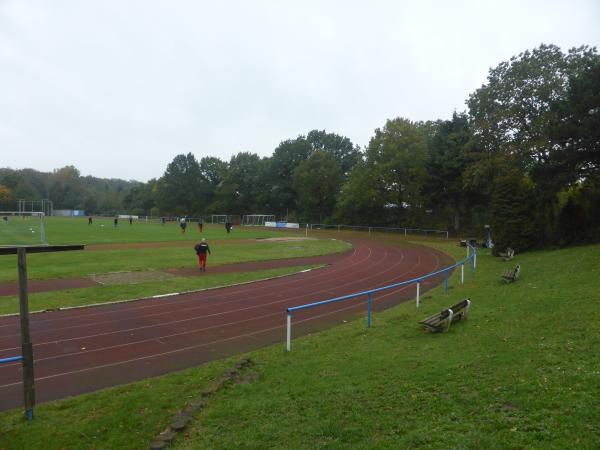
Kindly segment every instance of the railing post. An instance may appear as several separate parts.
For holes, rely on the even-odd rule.
[[[418,309],[420,302],[420,281],[417,281],[416,292],[416,306]]]
[[[368,296],[368,326],[370,329],[371,325],[371,307],[372,299],[372,295],[369,291]]]
[[[443,272],[445,273],[445,283],[444,292],[447,293],[448,291],[448,271]]]
[[[476,269],[477,252],[475,250],[473,253],[473,268]]]
[[[26,253],[26,249],[22,247],[18,249],[19,298],[20,308],[20,323],[22,350],[22,361],[25,415],[26,419],[30,422],[33,418],[33,409],[35,405],[34,365],[32,344],[30,340],[29,317],[28,294]]]
[[[291,351],[291,313],[288,309],[287,316],[287,350],[288,352]]]
[[[404,232],[405,238],[407,235],[407,230],[405,227]]]
[[[465,263],[461,264],[461,284],[464,284],[464,264]]]

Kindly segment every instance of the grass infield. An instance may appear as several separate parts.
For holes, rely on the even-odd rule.
[[[283,344],[251,352],[253,380],[221,391],[196,415],[191,426],[174,442],[174,448],[241,448],[256,449],[283,448],[306,449],[378,448],[593,449],[600,443],[600,362],[595,351],[600,345],[600,245],[517,255],[514,261],[523,267],[520,281],[505,286],[499,276],[509,265],[481,251],[476,274],[467,274],[464,287],[458,284],[458,274],[452,277],[448,295],[439,288],[426,294],[418,311],[411,302],[373,316],[373,328],[367,329],[362,319],[317,334],[294,340],[292,353],[286,353]],[[168,425],[171,417],[240,358],[234,357],[177,373],[39,406],[33,423],[24,423],[21,410],[0,413],[0,448],[147,448],[149,441]],[[429,334],[418,330],[417,321],[467,296],[474,302],[468,320],[454,325],[447,334]],[[463,250],[448,243],[436,245],[459,258]]]
[[[183,236],[176,224],[135,223],[131,226],[126,222],[113,229],[111,221],[98,219],[90,227],[83,218],[48,218],[46,226],[49,243],[54,244],[65,244],[82,243],[90,246],[86,251],[32,254],[27,257],[29,279],[40,279],[85,277],[95,274],[120,271],[132,271],[155,270],[197,266],[197,259],[193,247],[201,237],[205,237],[211,246],[210,266],[238,262],[256,261],[320,255],[343,251],[349,248],[348,243],[332,240],[306,240],[298,242],[282,242],[262,241],[263,238],[298,237],[305,236],[299,232],[284,233],[248,227],[235,228],[230,235],[219,225],[205,225],[202,236],[191,224],[187,233]],[[0,256],[0,282],[13,282],[17,280],[16,255]]]

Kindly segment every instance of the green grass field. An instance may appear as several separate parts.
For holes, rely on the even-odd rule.
[[[208,262],[209,269],[223,264],[314,256],[345,251],[352,247],[341,240],[326,239],[293,242],[264,240],[268,238],[303,237],[304,233],[273,231],[248,227],[237,227],[228,235],[222,225],[205,225],[201,235],[195,224],[190,224],[185,235],[181,233],[179,226],[175,222],[166,224],[141,222],[131,225],[126,221],[121,221],[115,229],[111,219],[95,219],[93,225],[88,225],[86,218],[46,218],[45,228],[50,244],[67,244],[82,243],[88,246],[85,251],[32,254],[28,255],[28,279],[33,280],[91,277],[114,272],[151,272],[158,275],[161,270],[196,267],[198,261],[192,246],[204,236],[212,247]],[[166,279],[132,284],[106,285],[90,288],[34,294],[30,294],[30,307],[32,311],[144,297],[157,294],[194,290],[245,282],[293,273],[308,267],[301,267],[231,274],[203,274],[202,278],[170,277]],[[16,282],[17,274],[16,255],[0,256],[0,283]],[[15,297],[0,297],[0,314],[18,313],[18,301]]]
[[[367,329],[363,318],[314,335],[294,340],[292,353],[286,353],[283,344],[249,353],[254,362],[252,380],[223,390],[197,414],[191,427],[178,437],[173,447],[189,449],[208,448],[289,449],[403,448],[528,449],[596,449],[600,440],[600,360],[595,351],[600,345],[600,245],[517,255],[514,262],[522,265],[521,280],[506,286],[499,276],[509,265],[482,251],[475,275],[467,275],[464,287],[459,285],[454,275],[448,295],[439,288],[427,293],[419,310],[411,302],[373,316],[373,328]],[[198,368],[61,401],[39,405],[34,422],[25,424],[19,409],[0,414],[0,448],[147,448],[152,438],[167,426],[171,417],[237,361],[237,357],[204,365]],[[428,334],[418,329],[417,321],[467,296],[474,302],[468,320],[454,325],[447,334]],[[436,245],[457,257],[463,257],[463,250],[448,243]]]

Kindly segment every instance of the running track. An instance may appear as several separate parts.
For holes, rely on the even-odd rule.
[[[322,269],[250,284],[162,298],[31,315],[31,335],[34,349],[37,402],[48,401],[163,374],[278,342],[283,343],[285,339],[285,309],[289,307],[352,293],[409,279],[449,265],[451,261],[448,256],[429,248],[417,246],[401,246],[364,239],[350,239],[354,250],[331,258],[331,265]],[[293,337],[319,330],[359,314],[365,316],[366,300],[356,299],[298,312],[293,317]],[[22,406],[21,362],[0,365],[0,410]],[[0,322],[0,358],[20,354],[19,317],[1,317]],[[414,297],[415,286],[374,295],[374,311],[384,309]]]

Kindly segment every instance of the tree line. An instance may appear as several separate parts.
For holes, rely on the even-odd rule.
[[[414,121],[400,117],[388,120],[381,128],[376,129],[367,146],[361,149],[344,136],[318,129],[280,143],[268,158],[249,152],[240,152],[227,161],[207,155],[198,160],[192,153],[176,155],[161,177],[144,183],[83,177],[71,166],[46,175],[29,169],[21,171],[0,170],[0,203],[13,206],[17,198],[51,198],[57,208],[81,208],[91,212],[117,210],[146,215],[271,214],[296,222],[445,228],[462,235],[479,232],[485,223],[491,225],[499,248],[510,245],[521,250],[555,243],[562,244],[600,239],[600,57],[595,48],[584,46],[564,52],[555,45],[543,45],[530,51],[526,51],[490,69],[486,82],[467,98],[467,111],[454,113],[450,120]]]

